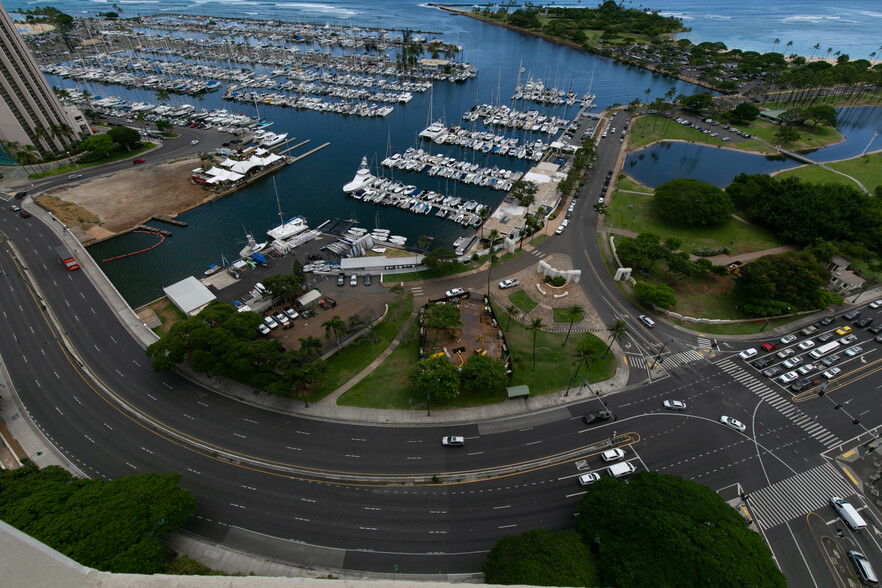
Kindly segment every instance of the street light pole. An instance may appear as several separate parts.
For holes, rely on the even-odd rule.
[[[429,417],[431,416],[430,411],[430,403],[431,397],[429,393],[428,392],[426,396],[427,406],[427,417]]]

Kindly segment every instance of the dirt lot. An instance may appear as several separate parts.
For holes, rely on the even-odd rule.
[[[211,199],[213,195],[198,185],[190,184],[190,171],[200,165],[197,157],[185,160],[154,165],[148,164],[140,165],[87,182],[77,183],[50,191],[45,195],[57,198],[62,202],[53,202],[49,199],[37,202],[51,209],[67,226],[79,225],[94,237],[100,239],[129,229],[155,215],[167,215],[172,216],[190,209]]]

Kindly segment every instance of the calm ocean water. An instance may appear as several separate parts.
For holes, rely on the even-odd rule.
[[[721,41],[730,47],[764,52],[773,50],[810,56],[814,44],[820,44],[820,51],[814,54],[825,56],[827,48],[850,55],[852,59],[867,58],[869,53],[878,51],[882,42],[879,31],[882,26],[882,4],[872,0],[839,0],[835,2],[816,0],[744,0],[737,2],[714,0],[630,0],[624,3],[629,7],[647,7],[682,19],[693,31],[684,35],[694,42]],[[72,15],[87,15],[113,10],[114,4],[120,8],[123,16],[175,13],[291,20],[306,22],[352,23],[357,25],[428,30],[455,36],[468,30],[460,24],[462,19],[451,18],[441,11],[416,0],[271,1],[261,0],[185,0],[169,3],[152,0],[56,0],[51,5]],[[41,0],[5,0],[4,5],[8,11],[44,4]],[[594,6],[600,2],[573,0],[554,0],[554,6]]]
[[[464,46],[463,59],[476,65],[479,77],[461,84],[436,83],[431,107],[434,117],[453,123],[475,103],[506,102],[513,91],[522,65],[531,76],[582,93],[591,88],[600,107],[663,95],[672,85],[679,93],[690,94],[701,90],[685,83],[449,13],[409,0],[317,2],[277,2],[246,0],[184,0],[169,8],[165,2],[124,0],[116,2],[123,16],[181,12],[200,15],[277,19],[303,22],[336,23],[429,31]],[[382,159],[388,149],[399,152],[416,144],[416,134],[426,125],[430,109],[430,94],[425,92],[406,105],[397,105],[393,114],[384,119],[366,119],[262,106],[260,115],[275,122],[273,129],[310,142],[304,150],[328,141],[332,145],[276,174],[284,216],[305,215],[313,227],[332,217],[356,217],[367,228],[377,224],[407,237],[412,245],[422,234],[434,236],[436,245],[448,247],[465,230],[448,221],[375,206],[346,198],[340,190],[352,177],[363,155],[374,161]],[[190,227],[173,231],[175,236],[151,252],[101,265],[103,269],[133,307],[161,296],[161,288],[219,262],[221,254],[236,254],[242,247],[246,230],[259,238],[279,221],[272,181],[261,181],[226,198],[183,215]],[[856,1],[841,2],[835,10],[841,19],[816,19],[811,15],[831,13],[830,5],[814,1],[762,3],[751,0],[737,5],[682,0],[653,7],[680,16],[695,29],[688,35],[695,40],[721,40],[728,45],[769,51],[776,36],[782,46],[793,39],[792,51],[809,54],[816,39],[841,39],[850,43],[867,42],[861,51],[872,52],[882,14],[861,12]],[[419,187],[472,198],[494,207],[503,196],[491,189],[449,184],[422,174],[400,174]],[[130,234],[90,247],[90,252],[97,261],[148,246],[155,240],[150,236]],[[172,96],[171,104],[191,103],[198,108],[221,108],[255,114],[251,105],[222,101],[220,91],[199,97]],[[114,2],[63,0],[51,4],[74,16],[114,10]],[[115,95],[131,100],[157,102],[153,92],[92,84],[86,88],[96,96]],[[523,161],[480,154],[490,166],[523,169]],[[472,159],[473,153],[445,147],[446,152],[461,159]],[[36,0],[26,4],[19,1],[4,2],[7,10],[38,5]],[[547,109],[548,113],[571,118],[577,110]],[[52,85],[75,87],[74,81],[49,77]],[[837,50],[857,52],[836,43]]]

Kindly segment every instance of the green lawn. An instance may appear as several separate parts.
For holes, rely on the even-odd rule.
[[[773,146],[780,142],[774,137],[780,126],[760,119],[748,124],[734,124],[739,130],[752,134],[756,139],[741,140],[741,139],[725,142],[718,137],[713,137],[659,115],[647,115],[639,117],[632,122],[629,140],[629,149],[638,149],[659,140],[679,140],[705,144],[752,152],[774,152]],[[789,150],[812,149],[842,141],[842,137],[834,128],[819,126],[817,127],[798,127],[801,139],[788,147]],[[712,132],[718,132],[722,127],[711,127]]]
[[[772,320],[764,320],[735,323],[717,324],[719,325],[705,324],[684,323],[677,321],[670,321],[693,331],[705,334],[734,335],[753,335],[772,330],[780,326],[786,325],[794,321],[805,318],[805,315],[795,316]]]
[[[570,316],[567,314],[567,307],[561,308],[556,307],[552,309],[553,311],[553,321],[556,323],[564,323],[569,324],[570,320]],[[575,316],[575,322],[582,320],[583,314]]]
[[[597,359],[592,365],[588,379],[589,383],[604,381],[610,379],[615,372],[615,357],[611,351],[605,359],[600,359],[607,347],[607,342],[591,334],[572,334],[564,346],[565,334],[538,332],[535,350],[535,371],[533,367],[533,348],[532,331],[517,321],[510,322],[506,319],[501,322],[514,361],[515,372],[512,385],[525,384],[529,386],[532,395],[537,395],[566,390],[575,367],[572,357],[579,344],[585,341]],[[494,305],[494,311],[500,316],[498,308]]]
[[[109,157],[98,161],[86,163],[69,164],[56,167],[50,170],[28,175],[29,179],[36,179],[63,174],[75,173],[80,170],[104,164],[135,157],[139,154],[149,150],[156,146],[152,143],[142,143],[142,147],[138,149],[130,151],[123,151],[111,154]]]
[[[524,290],[519,290],[514,292],[508,296],[509,300],[519,308],[520,310],[526,314],[532,311],[539,303],[529,297]]]
[[[874,153],[842,161],[828,164],[830,168],[837,170],[856,178],[872,193],[876,187],[882,185],[882,153]],[[808,181],[819,182],[831,182],[855,185],[851,180],[831,171],[815,166],[806,166],[782,172],[777,176],[784,177],[798,176]]]
[[[677,237],[683,241],[682,249],[691,253],[700,248],[711,246],[728,246],[732,255],[777,247],[784,244],[769,232],[732,219],[723,226],[705,227],[696,227],[676,225],[657,218],[651,208],[651,197],[641,194],[637,194],[620,191],[622,184],[618,182],[608,205],[608,213],[604,220],[605,226],[629,230],[636,233],[651,232],[659,234],[662,240],[672,237]]]
[[[413,310],[413,301],[412,297],[400,302],[390,303],[387,315],[375,329],[379,342],[375,344],[367,339],[362,339],[359,343],[345,347],[338,353],[326,360],[327,371],[309,391],[306,398],[311,401],[317,401],[325,397],[364,369],[385,350],[400,330]]]

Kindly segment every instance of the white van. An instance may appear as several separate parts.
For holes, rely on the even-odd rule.
[[[858,531],[866,527],[867,523],[853,506],[839,497],[830,497],[830,504],[839,515],[853,530]]]
[[[653,328],[655,324],[655,322],[650,317],[641,314],[638,318],[641,322],[649,328]]]
[[[609,466],[608,471],[610,475],[617,478],[622,477],[633,474],[635,471],[635,467],[632,463],[628,462],[622,462]]]

